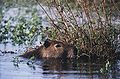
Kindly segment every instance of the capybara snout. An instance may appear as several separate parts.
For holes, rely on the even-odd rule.
[[[78,52],[74,50],[76,50],[75,47],[76,46],[68,45],[67,43],[67,45],[60,41],[53,40],[47,39],[46,39],[44,43],[44,44],[39,47],[34,49],[35,50],[30,51],[26,51],[23,55],[19,55],[26,58],[31,58],[29,57],[35,56],[37,58],[72,58],[76,56],[74,55]]]

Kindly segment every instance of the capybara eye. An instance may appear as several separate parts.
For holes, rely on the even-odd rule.
[[[56,47],[61,47],[61,45],[57,44]]]

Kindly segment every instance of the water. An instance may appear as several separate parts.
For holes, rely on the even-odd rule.
[[[115,61],[112,65],[111,69],[107,72],[100,72],[102,71],[100,70],[105,68],[105,63],[102,63],[104,62],[100,60],[96,60],[96,63],[87,62],[81,61],[83,60],[73,59],[69,60],[53,59],[45,59],[35,60],[31,62],[28,62],[31,60],[22,58],[19,57],[18,59],[16,58],[15,57],[21,54],[26,50],[26,46],[22,45],[23,46],[14,46],[10,43],[9,43],[5,46],[4,44],[0,44],[0,79],[120,79],[120,61]],[[20,10],[19,12],[19,8],[15,7],[15,8],[13,7],[7,10],[6,9],[2,10],[3,12],[4,13],[5,13],[3,18],[4,20],[8,20],[11,17],[15,17],[24,14],[26,8],[25,7]],[[37,7],[35,8],[39,9],[39,14],[43,19],[42,18],[42,23],[43,27],[45,25],[49,26],[49,24],[47,21],[46,16],[42,10],[40,9],[38,5],[32,7]],[[12,26],[15,26],[17,22],[17,20],[11,20]],[[12,51],[16,53],[12,53],[6,52],[8,53],[2,53],[2,51]],[[28,15],[24,16],[29,19],[30,17],[29,13]],[[3,21],[2,23],[1,21],[2,25],[4,25]]]
[[[112,68],[108,73],[104,73],[104,74],[100,72],[101,68],[103,68],[105,64],[103,62],[99,62],[102,60],[96,60],[98,61],[93,63],[89,62],[83,62],[82,60],[76,59],[60,60],[62,59],[45,59],[35,60],[31,62],[28,62],[31,60],[22,58],[19,57],[17,61],[15,58],[15,57],[21,54],[25,51],[24,46],[13,46],[9,44],[7,44],[6,49],[6,51],[13,51],[16,53],[7,53],[5,54],[0,52],[1,53],[0,58],[0,79],[106,79],[120,79],[120,61],[115,62],[112,66]],[[0,50],[2,49],[3,52],[4,46],[5,45],[0,44]],[[15,62],[16,61],[18,62]]]

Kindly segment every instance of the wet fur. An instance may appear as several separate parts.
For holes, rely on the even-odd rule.
[[[52,40],[47,39],[47,41],[46,39],[43,45],[32,50],[29,50],[24,53],[25,54],[20,55],[21,57],[28,58],[32,58],[30,57],[35,56],[35,58],[74,58],[75,57],[77,53],[77,48],[76,50],[75,46],[69,45],[64,44],[63,42]]]

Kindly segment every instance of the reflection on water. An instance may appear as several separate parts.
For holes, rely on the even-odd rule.
[[[106,63],[100,60],[96,60],[96,62],[95,63],[87,62],[83,62],[81,58],[81,60],[77,59],[70,59],[66,60],[56,59],[43,59],[30,62],[27,62],[31,60],[20,58],[14,58],[24,52],[25,48],[25,46],[12,46],[12,45],[8,43],[5,47],[3,44],[0,44],[0,79],[120,79],[120,59],[119,61],[115,61],[111,66],[111,69],[107,69],[110,71],[107,71]],[[7,20],[11,18],[12,17],[16,17],[21,15],[24,14],[26,8],[21,6],[22,10],[19,10],[19,8],[17,6],[12,8],[9,8],[7,11],[7,7],[3,7],[2,9],[1,4],[3,2],[0,2],[0,14],[3,13],[4,13],[3,18],[3,20]],[[45,14],[40,8],[38,5],[36,5],[32,7],[36,7],[39,12],[39,16],[42,17],[42,24],[43,26],[48,25],[49,27],[49,23],[47,21],[46,15]],[[12,26],[15,26],[17,22],[17,20],[10,20]],[[4,51],[12,51],[16,53],[1,53]],[[31,15],[27,14],[28,15],[24,17],[30,18],[30,16]],[[12,4],[17,4],[13,2],[11,2],[13,0],[9,0]],[[2,22],[0,23],[4,26],[5,24]],[[25,0],[20,0],[21,1],[21,4],[23,4],[22,1],[24,1]],[[19,0],[15,0],[15,1],[19,1]],[[29,4],[28,1],[27,4]],[[32,1],[31,3],[33,3]],[[0,0],[1,1],[3,0]]]
[[[48,75],[53,74],[57,74],[61,76],[62,77],[69,75],[74,75],[74,78],[72,79],[76,78],[80,79],[79,78],[87,79],[85,78],[100,79],[98,78],[102,79],[107,78],[105,79],[111,78],[109,79],[113,78],[117,79],[115,78],[120,78],[120,75],[117,74],[120,74],[119,70],[115,68],[119,68],[116,63],[114,64],[111,70],[107,72],[106,70],[106,72],[102,72],[100,71],[102,67],[103,69],[105,65],[105,63],[102,63],[105,61],[101,62],[94,63],[88,62],[84,62],[84,64],[81,60],[77,59],[69,59],[65,60],[57,59],[45,59],[43,60],[44,62],[42,64],[43,74],[47,74]]]
[[[105,71],[101,72],[101,69],[105,69],[106,63],[105,63],[99,59],[100,60],[95,60],[98,61],[93,63],[89,62],[83,62],[82,59],[49,59],[43,59],[31,61],[32,60],[16,57],[18,58],[14,58],[20,54],[20,51],[17,51],[15,50],[16,53],[10,54],[12,53],[7,53],[3,55],[0,56],[0,79],[120,79],[120,61],[116,61],[110,66],[112,66],[110,70],[109,68],[109,71]],[[10,48],[9,51],[13,50]],[[0,47],[1,50],[3,48],[1,47]],[[16,48],[18,49],[17,45]],[[7,46],[10,47],[9,45]]]

